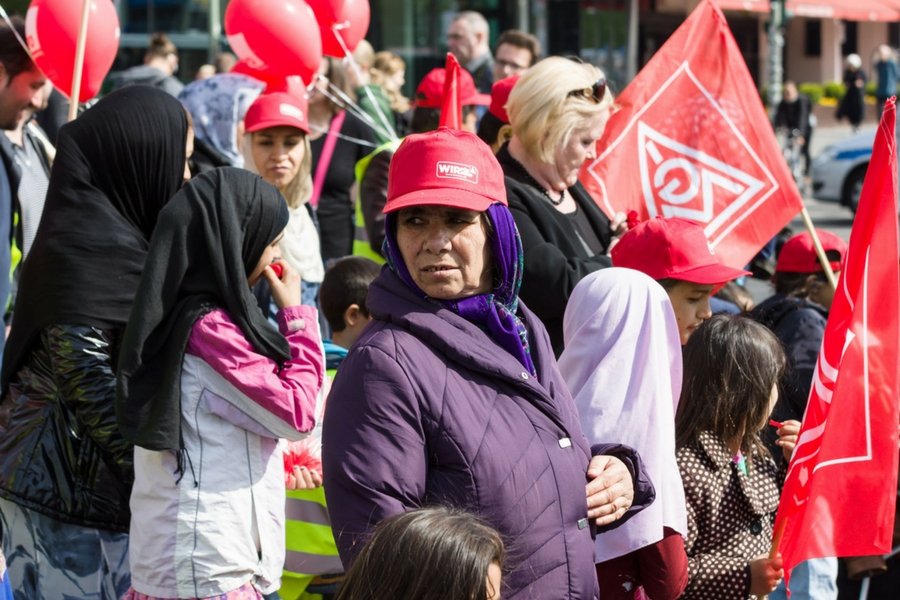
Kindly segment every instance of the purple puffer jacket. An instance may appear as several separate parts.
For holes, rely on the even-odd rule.
[[[580,428],[573,401],[559,373],[547,334],[537,317],[523,306],[521,310],[532,339],[531,353],[538,373],[537,379],[476,326],[436,304],[416,296],[393,272],[385,268],[369,289],[367,306],[374,319],[342,364],[328,400],[324,419],[323,466],[327,502],[342,561],[348,567],[372,526],[385,517],[425,505],[446,504],[474,511],[499,530],[507,545],[503,598],[520,600],[593,599],[599,597],[593,558],[592,529],[586,517],[585,472],[592,453]],[[610,445],[595,447],[593,454],[613,454],[624,460],[635,477],[635,513],[653,500],[653,487],[643,476],[638,457],[628,448]]]

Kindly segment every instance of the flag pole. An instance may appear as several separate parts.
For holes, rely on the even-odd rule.
[[[82,16],[81,20],[74,64],[71,94],[69,101],[69,106],[68,121],[72,121],[76,118],[79,102],[78,100],[80,95],[87,33],[90,10],[90,4],[91,0],[83,0],[82,7]]]
[[[804,223],[812,239],[817,256],[832,290],[836,290],[837,284],[836,278],[821,242],[808,211],[804,205],[801,211],[801,215]]]
[[[773,539],[768,558],[772,561],[776,556],[785,531],[787,519],[783,518],[778,522],[777,527],[773,533]]]

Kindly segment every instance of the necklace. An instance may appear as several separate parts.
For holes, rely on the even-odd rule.
[[[511,156],[510,157],[516,164],[519,168],[521,172],[529,183],[543,194],[553,206],[558,206],[565,200],[565,191],[561,192],[558,199],[553,198],[548,190],[543,187],[525,168],[521,163]]]

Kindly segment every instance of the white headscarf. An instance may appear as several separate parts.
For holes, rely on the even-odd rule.
[[[664,525],[686,536],[687,528],[684,491],[675,458],[675,437],[674,416],[682,385],[682,358],[679,331],[669,298],[661,286],[645,274],[632,269],[610,268],[587,275],[574,289],[567,306],[563,321],[565,349],[559,360],[559,368],[575,400],[584,432],[590,443],[622,443],[636,449],[641,456],[656,491],[656,499],[651,505],[611,532],[597,535],[595,560],[598,564],[662,540]]]

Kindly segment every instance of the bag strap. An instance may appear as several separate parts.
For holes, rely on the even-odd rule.
[[[338,112],[332,120],[329,126],[321,155],[316,170],[314,177],[312,195],[309,201],[312,207],[316,208],[318,204],[324,184],[325,177],[332,158],[338,137],[338,133],[341,128],[346,116],[346,111],[343,110]]]

